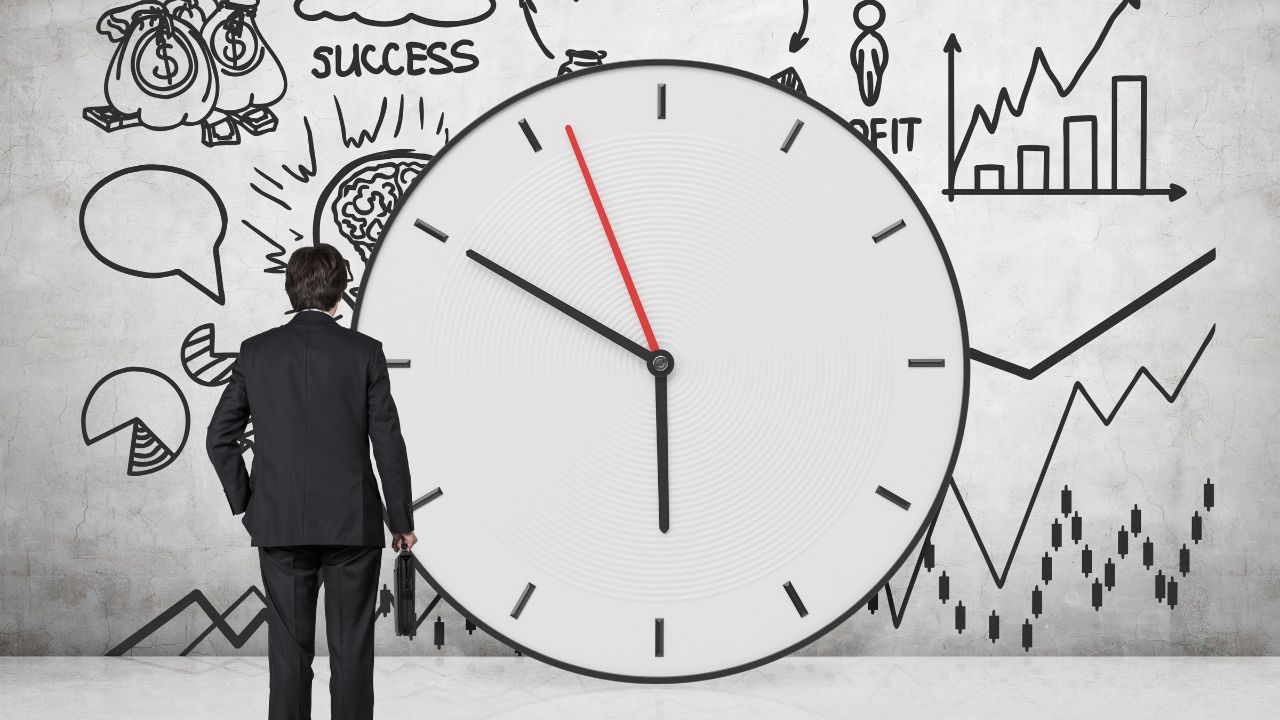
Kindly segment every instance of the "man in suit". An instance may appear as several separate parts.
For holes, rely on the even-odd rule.
[[[337,324],[334,315],[348,280],[348,267],[336,248],[323,244],[294,251],[285,270],[285,288],[296,315],[288,322],[244,341],[225,389],[208,425],[207,451],[221,481],[233,515],[240,515],[258,551],[267,606],[271,720],[309,719],[317,596],[323,571],[331,677],[332,717],[336,720],[365,720],[373,718],[373,630],[376,594],[384,535],[384,511],[369,456],[370,443],[378,467],[394,551],[415,545],[409,466],[381,342]],[[255,431],[253,473],[247,471],[238,442],[252,415]]]

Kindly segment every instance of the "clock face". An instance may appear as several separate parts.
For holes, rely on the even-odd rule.
[[[391,375],[418,495],[431,498],[416,511],[420,558],[436,591],[485,630],[521,651],[562,667],[603,677],[649,682],[706,678],[751,667],[797,649],[848,617],[894,572],[923,530],[958,453],[969,387],[967,338],[958,287],[933,223],[901,176],[830,110],[742,71],[692,62],[644,61],[574,73],[523,92],[479,118],[438,155],[402,202],[366,270],[355,321],[357,329],[382,340],[388,358],[410,361]]]

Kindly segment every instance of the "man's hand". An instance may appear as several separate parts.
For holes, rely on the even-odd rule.
[[[410,550],[417,542],[416,534],[412,531],[407,533],[393,533],[392,549],[398,552],[402,550]]]

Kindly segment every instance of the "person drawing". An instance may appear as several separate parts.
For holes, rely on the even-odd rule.
[[[862,0],[855,7],[853,13],[854,23],[862,30],[855,39],[851,49],[850,58],[857,77],[860,96],[865,105],[874,106],[878,100],[889,58],[887,44],[878,31],[885,19],[885,10],[878,0]]]

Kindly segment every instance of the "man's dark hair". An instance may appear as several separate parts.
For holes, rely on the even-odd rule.
[[[348,283],[348,268],[338,249],[328,244],[321,243],[314,246],[300,248],[293,252],[287,265],[285,276],[285,289],[294,310],[315,309],[327,311],[337,303]]]

